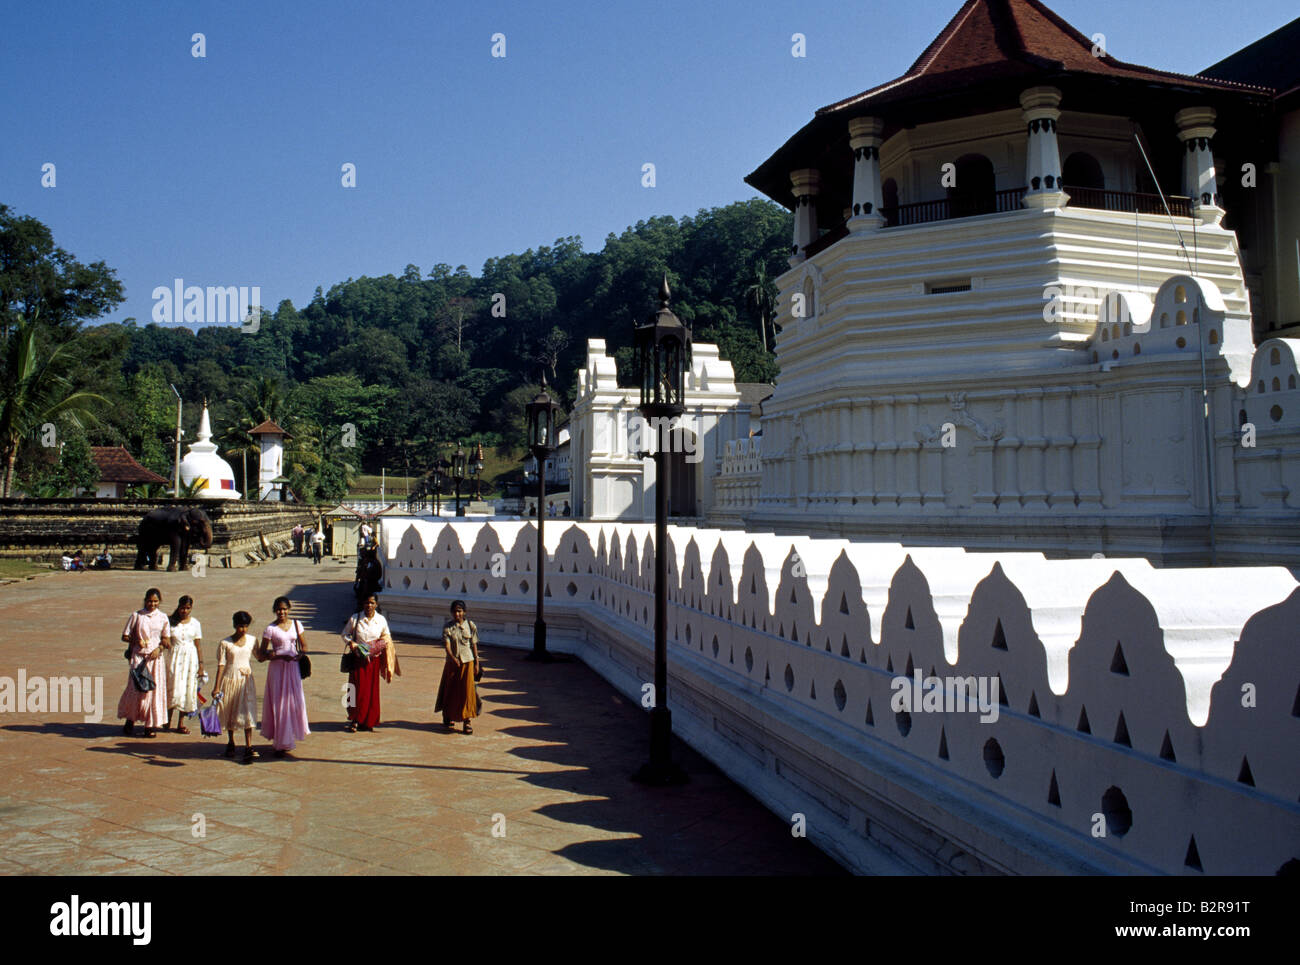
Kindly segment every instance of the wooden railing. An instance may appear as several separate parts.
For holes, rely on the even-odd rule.
[[[1091,209],[1148,214],[1166,214],[1165,207],[1159,194],[1125,192],[1067,185],[1062,188],[1070,196],[1070,205]],[[1180,196],[1166,196],[1170,213],[1175,216],[1192,217],[1193,199]]]
[[[1019,210],[1027,188],[1017,187],[979,196],[950,198],[882,208],[887,227],[901,226],[935,222],[986,214]]]
[[[986,214],[1020,210],[1027,188],[1021,187],[998,191],[984,196],[949,198],[881,208],[880,212],[886,220],[886,227],[906,226],[944,221]],[[1070,198],[1069,204],[1081,208],[1160,215],[1166,212],[1159,194],[1115,191],[1066,185],[1061,187]],[[841,222],[807,247],[805,254],[810,257],[830,247],[848,235],[847,225]],[[1193,217],[1193,203],[1191,198],[1180,196],[1166,196],[1169,212],[1178,217]]]

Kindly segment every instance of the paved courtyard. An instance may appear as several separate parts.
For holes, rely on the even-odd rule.
[[[404,675],[382,689],[382,725],[373,733],[345,734],[339,632],[351,609],[351,567],[287,557],[255,568],[188,573],[58,573],[0,586],[0,675],[103,677],[102,721],[88,724],[80,713],[0,713],[0,874],[841,874],[837,866],[681,742],[674,753],[692,779],[681,789],[644,788],[628,779],[647,754],[649,722],[643,712],[579,662],[539,666],[484,639],[484,712],[470,737],[434,726],[433,701],[444,658],[433,640],[396,637]],[[272,620],[271,599],[287,594],[306,631],[315,671],[305,683],[312,732],[289,759],[275,759],[257,733],[253,744],[266,754],[248,766],[223,758],[225,738],[200,738],[195,719],[189,737],[163,731],[153,740],[125,737],[114,712],[126,677],[121,628],[149,586],[159,586],[167,613],[181,594],[191,594],[204,629],[204,668],[215,677],[215,646],[238,608],[254,614],[254,634]],[[255,664],[259,697],[267,668]]]

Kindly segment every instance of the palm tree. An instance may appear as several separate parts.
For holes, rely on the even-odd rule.
[[[746,289],[745,294],[747,302],[752,303],[759,313],[763,352],[769,351],[766,335],[768,324],[774,313],[777,299],[777,289],[767,273],[765,261],[760,260],[755,265],[752,276],[754,280]]]
[[[45,423],[51,423],[61,418],[78,427],[95,418],[95,408],[108,401],[98,394],[76,389],[71,376],[79,364],[68,341],[58,344],[42,360],[39,342],[40,326],[38,315],[29,320],[20,320],[3,345],[4,369],[0,379],[0,456],[4,460],[2,495],[7,498],[11,495],[18,453],[23,438]]]

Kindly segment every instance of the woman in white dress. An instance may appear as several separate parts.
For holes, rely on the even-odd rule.
[[[234,633],[220,642],[218,652],[218,668],[213,687],[214,699],[220,694],[219,713],[223,728],[228,731],[229,741],[224,755],[233,758],[235,754],[235,730],[243,727],[245,739],[244,763],[253,761],[252,736],[257,714],[257,693],[250,663],[257,640],[246,632],[252,621],[251,615],[245,611],[237,611],[232,618]]]
[[[177,733],[188,734],[189,730],[185,725],[185,715],[194,713],[197,709],[197,695],[199,679],[203,672],[201,649],[201,626],[199,621],[192,617],[193,601],[192,597],[185,595],[180,597],[176,608],[169,620],[173,645],[167,664],[167,679],[169,699],[168,722],[163,729],[170,729],[171,710],[177,711]]]

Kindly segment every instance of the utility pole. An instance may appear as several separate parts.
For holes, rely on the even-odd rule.
[[[169,384],[177,399],[177,413],[175,443],[174,483],[173,494],[175,498],[179,498],[181,453],[182,423],[182,400],[180,394],[173,385]]]

